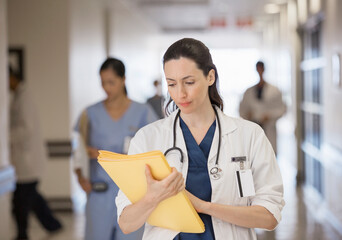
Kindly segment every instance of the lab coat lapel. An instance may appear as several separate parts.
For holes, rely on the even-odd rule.
[[[216,126],[214,137],[212,143],[212,144],[209,155],[208,162],[209,169],[215,165],[216,158],[218,150],[219,138],[219,131],[221,131],[221,140],[220,153],[218,153],[222,156],[222,151],[224,148],[225,143],[224,140],[225,135],[229,134],[229,133],[234,131],[237,127],[233,120],[229,117],[225,115],[224,114],[217,106],[213,106],[217,109],[218,116],[220,123],[220,128],[219,126],[217,118],[216,121]],[[227,154],[228,153],[223,153],[223,154]]]
[[[216,157],[218,149],[219,137],[219,132],[218,123],[216,119],[216,126],[214,135],[210,150],[208,160],[208,165],[211,166],[215,165]]]

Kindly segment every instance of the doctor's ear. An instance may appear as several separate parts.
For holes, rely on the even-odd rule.
[[[215,70],[213,69],[211,69],[208,74],[207,79],[209,82],[209,86],[212,86],[215,82]]]

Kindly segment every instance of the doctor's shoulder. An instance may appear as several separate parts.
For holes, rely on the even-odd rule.
[[[246,138],[257,137],[261,135],[265,135],[264,130],[257,124],[251,121],[245,119],[239,118],[230,117],[226,116],[229,118],[235,123],[237,127],[237,131],[236,134],[241,134]]]

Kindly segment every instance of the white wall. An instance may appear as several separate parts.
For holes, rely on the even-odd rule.
[[[127,1],[118,0],[112,2],[110,13],[109,28],[110,26],[109,38],[110,44],[109,55],[118,58],[124,62],[126,69],[126,84],[129,97],[136,101],[145,102],[147,98],[154,94],[153,84],[154,79],[160,76],[160,58],[158,50],[156,47],[158,44],[156,36],[158,36],[158,30],[153,23],[150,22],[143,16],[132,6],[128,5]]]
[[[68,106],[69,102],[68,85],[68,15],[67,0],[56,1],[52,0],[31,0],[27,1],[15,0],[8,1],[9,46],[24,46],[25,56],[24,62],[25,66],[25,79],[33,93],[35,102],[39,111],[44,135],[45,139],[66,139],[69,135],[68,128],[64,128],[68,125],[69,117],[69,111]]]
[[[86,107],[104,98],[104,93],[102,89],[99,74],[99,67],[106,58],[105,21],[105,10],[102,1],[86,0],[70,0],[69,7],[69,80],[70,108],[70,120],[69,129],[73,129],[80,114]],[[75,209],[81,211],[85,203],[85,197],[84,193],[79,186],[73,171],[73,167],[71,165],[71,194]]]
[[[106,58],[103,2],[91,0],[61,0],[57,1],[51,0],[31,0],[25,1],[11,0],[8,7],[9,19],[9,45],[24,47],[25,53],[25,79],[33,93],[35,102],[39,112],[45,141],[70,141],[70,133],[82,109],[103,97],[98,72],[99,67]],[[41,189],[48,198],[70,198],[71,194],[72,176],[69,157],[59,157],[57,158],[49,159],[45,175],[42,180]]]
[[[333,223],[335,224],[336,229],[340,229],[340,234],[342,234],[342,207],[340,203],[342,188],[340,183],[342,180],[342,109],[339,105],[342,101],[342,86],[339,87],[333,84],[332,65],[332,56],[337,53],[342,57],[342,47],[341,43],[342,35],[342,30],[340,24],[342,21],[342,17],[341,13],[342,9],[342,1],[338,0],[325,1],[325,19],[323,22],[323,56],[326,61],[326,65],[324,69],[323,76],[324,81],[323,90],[324,117],[323,124],[323,139],[322,154],[324,166],[324,196],[326,203],[326,205],[330,212],[327,218]],[[340,62],[340,71],[342,70],[342,65]],[[341,71],[340,73],[340,79],[342,77]]]
[[[160,34],[160,38],[158,39],[159,45],[158,45],[161,51],[165,52],[168,47],[177,40],[188,37],[197,39],[203,42],[209,49],[213,48],[217,49],[220,48],[224,49],[231,48],[252,48],[261,47],[262,43],[261,34],[254,32],[250,30],[230,30],[220,31],[216,30],[201,32],[188,32],[178,33]]]
[[[1,131],[0,138],[0,168],[9,164],[8,147],[8,130],[7,132],[8,126],[8,80],[7,53],[7,21],[6,4],[6,0],[1,0],[0,3],[0,127]]]
[[[81,111],[86,107],[98,101],[104,97],[104,93],[102,89],[99,74],[99,69],[102,63],[106,59],[105,38],[105,10],[101,1],[87,0],[70,0],[69,29],[69,69],[70,119],[71,127],[72,129]]]
[[[332,1],[327,1],[326,16],[324,23],[324,31],[323,35],[324,41],[325,56],[327,61],[326,71],[324,77],[326,80],[324,86],[324,104],[325,108],[324,125],[324,138],[327,143],[337,148],[342,151],[342,108],[336,108],[336,104],[342,102],[342,86],[338,88],[333,84],[332,77],[332,56],[337,53],[341,55],[340,61],[342,61],[342,46],[341,42],[342,36],[342,29],[340,25],[342,21],[342,17],[341,13],[342,9],[342,2],[337,0],[330,0]],[[342,78],[341,72],[339,77]]]
[[[24,48],[24,77],[32,94],[35,105],[37,105],[44,141],[59,140],[65,141],[69,139],[69,114],[68,61],[68,4],[67,0],[31,0],[27,1],[11,0],[8,3],[8,14],[9,46],[16,46]],[[47,197],[66,197],[70,196],[70,179],[68,158],[56,158],[49,159],[44,176],[41,182],[41,188]]]
[[[0,127],[1,131],[0,138],[0,170],[9,164],[8,147],[8,135],[7,131],[8,127],[8,82],[7,71],[8,73],[7,64],[7,25],[6,0],[0,0]],[[10,213],[10,201],[11,193],[7,192],[7,193],[0,195],[0,217],[1,215],[0,227],[1,239],[10,239],[9,233],[11,216]]]

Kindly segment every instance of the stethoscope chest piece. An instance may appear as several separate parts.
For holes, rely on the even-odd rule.
[[[210,175],[212,178],[212,179],[216,180],[221,178],[222,174],[222,169],[217,166],[216,166],[210,169]]]
[[[210,172],[210,177],[215,180],[220,179],[223,173],[222,169],[220,168],[218,163],[220,150],[221,142],[221,127],[219,117],[217,111],[214,106],[214,109],[218,126],[219,137],[217,153],[216,159],[214,167],[210,169],[209,174]],[[182,150],[178,147],[176,147],[176,126],[177,118],[178,120],[180,114],[180,110],[179,110],[174,120],[173,127],[173,146],[167,150],[164,154],[165,156],[169,155],[169,157],[178,155],[180,159],[180,164],[182,167],[183,162],[184,162],[183,158],[183,154]],[[179,169],[177,168],[179,172],[181,170],[181,166]]]

